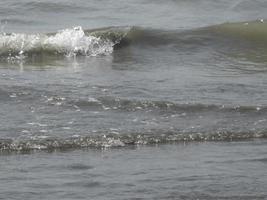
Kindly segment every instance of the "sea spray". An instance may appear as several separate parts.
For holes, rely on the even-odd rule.
[[[87,56],[106,55],[112,53],[113,49],[113,44],[111,41],[107,40],[101,40],[100,38],[93,36],[86,36],[82,28],[83,27],[77,26],[79,27],[75,27],[72,29],[66,29],[58,32],[56,35],[48,37],[44,40],[43,45],[45,49],[52,49],[54,48],[56,52],[61,53],[69,57],[71,56],[82,55]]]

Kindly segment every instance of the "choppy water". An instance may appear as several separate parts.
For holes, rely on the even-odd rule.
[[[0,17],[1,23],[0,46],[0,144],[1,155],[0,193],[6,200],[14,191],[7,186],[17,181],[21,190],[13,195],[12,199],[26,199],[48,198],[54,188],[51,184],[56,180],[48,178],[45,183],[31,169],[39,168],[39,163],[43,163],[40,176],[48,175],[58,180],[53,199],[69,199],[78,198],[77,193],[83,197],[87,195],[95,199],[120,199],[140,198],[140,193],[144,194],[143,198],[180,199],[266,199],[266,177],[264,173],[266,162],[257,162],[265,159],[267,131],[267,28],[267,1],[211,1],[207,0],[167,1],[89,1],[33,1],[29,0],[17,1],[0,1]],[[90,170],[84,160],[88,160],[93,159],[91,165],[105,178],[88,185],[93,187],[92,193],[88,192],[86,179],[95,179],[90,176],[82,177],[83,170]],[[142,182],[134,173],[135,168],[117,166],[136,158],[136,165],[143,165],[137,171],[144,174],[150,183]],[[113,166],[115,175],[124,172],[115,184],[106,167],[101,167],[102,160],[107,165]],[[72,184],[71,180],[81,165],[82,169],[75,178],[78,185],[74,187],[72,194],[68,194],[66,184]],[[156,163],[161,166],[162,172],[160,177],[151,172],[153,167],[141,163]],[[175,160],[177,152],[180,157],[180,151],[185,153],[189,160]],[[38,184],[48,186],[46,191],[38,196]],[[24,165],[22,173],[15,169],[20,161]],[[23,177],[29,174],[33,179],[24,184]],[[188,180],[184,186],[188,192],[182,192],[182,178]],[[64,178],[59,174],[61,166],[68,178]],[[122,184],[122,190],[118,193],[116,184]],[[107,152],[113,159],[100,156]],[[165,182],[166,178],[172,174],[176,177]],[[242,160],[237,169],[234,160]],[[58,165],[54,169],[52,165],[56,158]],[[62,165],[79,167],[65,169]],[[171,166],[179,163],[179,167],[174,170]],[[182,171],[192,164],[187,173]],[[221,174],[221,165],[226,172]],[[200,177],[201,181],[189,178]],[[123,180],[132,185],[125,185]],[[241,187],[233,187],[236,183]]]

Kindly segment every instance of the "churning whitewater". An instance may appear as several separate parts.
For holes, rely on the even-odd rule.
[[[0,52],[1,58],[9,60],[18,59],[22,59],[29,56],[32,57],[45,54],[46,55],[63,55],[69,57],[79,55],[87,56],[106,55],[112,53],[114,44],[112,41],[106,40],[102,40],[94,36],[86,35],[82,28],[83,27],[73,27],[75,28],[62,30],[55,34],[33,34],[13,33],[9,34],[3,33],[0,36]]]

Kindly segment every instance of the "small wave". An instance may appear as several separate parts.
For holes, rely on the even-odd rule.
[[[137,133],[125,134],[111,133],[94,135],[82,136],[75,136],[68,138],[56,138],[52,137],[42,138],[38,138],[26,140],[6,139],[0,139],[0,151],[15,151],[17,152],[22,151],[43,150],[47,150],[51,151],[59,149],[64,150],[70,149],[93,148],[112,148],[123,147],[131,145],[144,145],[163,144],[185,142],[198,142],[213,141],[217,142],[222,141],[236,141],[252,139],[261,139],[267,138],[267,132],[222,132],[218,131],[213,133],[186,133],[172,132],[156,131],[152,133]]]
[[[102,107],[118,110],[131,111],[131,112],[135,111],[146,110],[159,111],[171,113],[176,112],[192,112],[196,113],[203,112],[223,112],[254,113],[266,113],[267,107],[263,105],[258,105],[253,106],[249,105],[237,105],[235,106],[231,105],[207,104],[193,103],[189,103],[181,104],[169,101],[159,101],[126,99],[120,98],[116,98],[109,96],[101,97],[91,99],[81,99],[73,101],[71,100],[64,102],[66,106],[71,106],[75,105],[82,109],[91,109],[94,107],[104,108]],[[55,104],[59,101],[57,97],[53,97],[51,103]]]

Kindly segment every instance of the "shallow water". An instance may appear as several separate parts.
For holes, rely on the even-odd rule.
[[[1,155],[0,172],[1,180],[0,196],[4,199],[49,199],[53,198],[60,199],[172,199],[249,199],[266,199],[267,191],[266,181],[267,181],[266,171],[267,157],[266,140],[257,140],[252,142],[194,143],[174,145],[142,146],[125,148],[96,150],[92,149],[49,153],[41,152],[30,154]]]
[[[119,199],[139,198],[156,199],[264,199],[266,195],[265,163],[264,158],[267,134],[267,26],[266,1],[212,1],[208,0],[194,1],[152,1],[148,0],[132,1],[67,1],[62,0],[52,1],[10,0],[0,2],[1,33],[0,38],[0,151],[1,179],[0,194],[5,199],[12,195],[13,199],[25,198],[29,199],[44,198],[70,199],[88,196],[94,199]],[[95,177],[85,174],[91,170],[96,170],[100,177]],[[138,168],[131,167],[130,159],[137,159]],[[18,183],[20,190],[15,193],[9,186],[15,187]],[[21,172],[17,171],[18,163],[23,163]],[[154,172],[151,163],[161,167]],[[184,158],[180,163],[176,156]],[[48,189],[40,193],[42,187]],[[29,176],[28,180],[24,181],[25,176]]]

